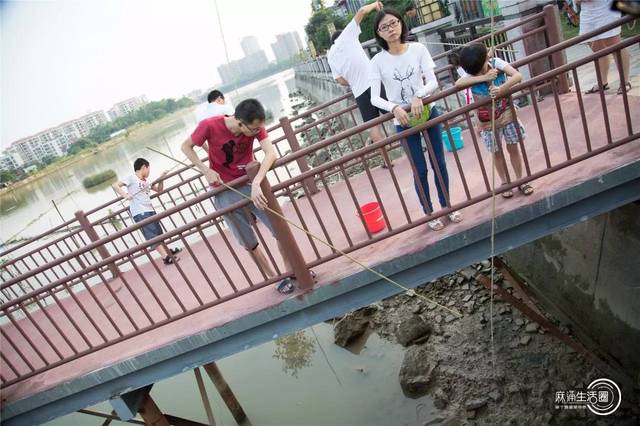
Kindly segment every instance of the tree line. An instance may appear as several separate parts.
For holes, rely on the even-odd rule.
[[[324,1],[320,1],[318,9],[314,11],[307,24],[305,30],[308,40],[312,41],[318,55],[323,54],[331,47],[329,28],[331,24],[338,30],[342,29],[353,19],[353,14],[343,17],[337,14],[333,7],[326,7]],[[374,33],[373,24],[375,17],[375,12],[366,16],[361,23],[361,30],[360,41],[363,42],[374,38]],[[396,10],[403,15],[406,8],[412,3],[411,0],[383,0],[384,7]]]

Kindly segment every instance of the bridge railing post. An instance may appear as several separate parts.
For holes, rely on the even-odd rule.
[[[77,219],[83,231],[86,233],[90,240],[94,242],[99,240],[100,238],[94,228],[89,221],[84,211],[80,210],[75,212],[75,216]],[[109,252],[105,246],[102,245],[97,248],[98,253],[103,260],[107,259],[111,256]],[[108,267],[114,278],[120,276],[120,272],[118,268],[114,263],[110,263]]]
[[[563,38],[558,7],[550,4],[543,7],[544,17],[544,21],[547,28],[546,30],[548,39],[549,46],[553,46],[562,42]],[[561,94],[570,92],[569,79],[567,73],[562,74],[557,76],[559,93]],[[554,53],[551,56],[553,68],[557,68],[567,63],[565,50]]]
[[[288,117],[280,117],[280,123],[285,136],[291,148],[291,152],[295,152],[301,149],[299,142]],[[319,192],[313,176],[304,180],[303,184],[310,194],[314,194]],[[311,170],[305,157],[301,157],[296,160],[296,162],[299,168],[302,173]]]
[[[313,288],[313,280],[307,267],[304,258],[287,222],[281,217],[283,213],[267,179],[266,178],[261,181],[261,188],[264,195],[267,200],[268,207],[279,215],[274,215],[271,211],[267,211],[268,216],[275,233],[278,241],[287,253],[287,257],[297,281],[303,290],[307,290]],[[254,179],[260,167],[260,163],[256,162],[250,162],[245,169],[250,179]]]

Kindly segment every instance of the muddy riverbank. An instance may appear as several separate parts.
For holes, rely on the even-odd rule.
[[[537,425],[542,424],[637,425],[640,417],[637,392],[621,386],[623,395],[621,407],[610,416],[598,416],[585,409],[556,408],[557,392],[584,389],[594,380],[608,375],[590,364],[583,355],[571,349],[494,294],[492,309],[490,292],[477,281],[477,274],[490,275],[490,264],[486,261],[417,288],[414,295],[410,292],[393,297],[333,320],[336,342],[342,345],[350,341],[357,341],[357,335],[371,330],[386,339],[406,346],[405,358],[398,374],[405,395],[412,397],[427,395],[433,398],[437,411],[424,414],[418,424],[475,425]],[[461,314],[460,319],[436,303]],[[504,282],[509,292],[514,291],[510,283]],[[497,282],[502,282],[502,277],[497,273]],[[563,332],[570,331],[561,325]]]

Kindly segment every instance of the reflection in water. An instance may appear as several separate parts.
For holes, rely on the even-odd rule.
[[[292,334],[275,340],[275,349],[273,357],[280,360],[284,363],[282,367],[283,372],[287,373],[298,379],[298,373],[300,369],[311,366],[312,356],[316,352],[314,339],[306,335],[304,331],[300,331]]]

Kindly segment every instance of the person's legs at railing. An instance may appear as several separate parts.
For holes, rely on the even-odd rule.
[[[370,133],[373,144],[385,138],[382,130],[382,126],[378,125],[370,129]],[[393,164],[390,158],[386,147],[382,147],[382,153],[384,162],[383,165],[384,168],[393,167]]]
[[[450,207],[450,200],[447,199],[450,197],[449,186],[449,180],[442,138],[442,124],[428,128],[427,131],[436,161],[430,156],[430,162],[434,172],[435,181],[439,202],[442,208]],[[463,219],[460,211],[454,211],[447,216],[451,222],[459,222]],[[441,115],[437,107],[433,106],[431,110],[430,120],[434,119]],[[436,171],[436,167],[438,168],[442,181],[440,179]]]
[[[516,180],[523,178],[523,162],[518,145],[524,141],[520,140],[516,126],[520,126],[520,133],[524,139],[525,132],[523,126],[518,121],[507,124],[501,131],[505,141],[507,152],[509,153],[510,161],[514,170]],[[529,183],[525,183],[518,186],[518,189],[525,195],[530,195],[534,192],[532,187]]]
[[[608,74],[610,62],[610,55],[607,55],[598,59],[598,65],[602,79],[602,85],[603,86],[599,87],[597,82],[592,88],[584,93],[587,94],[597,93],[602,90],[606,90],[609,88],[608,83]],[[591,48],[594,53],[607,47],[604,39],[598,39],[600,40],[595,40],[589,43]]]
[[[265,212],[257,209],[252,202],[247,212],[233,211],[225,215],[225,220],[236,240],[243,248],[250,252],[258,267],[266,276],[270,278],[276,275],[268,259],[259,246],[259,243],[252,227],[254,220],[253,215],[261,220],[275,238],[275,234]],[[236,203],[244,199],[244,197],[230,190],[219,193],[214,199],[214,204],[217,210],[223,209]],[[276,285],[277,290],[282,293],[287,294],[295,290],[290,279],[286,278]],[[246,185],[237,189],[241,192],[250,197],[251,189],[250,185]],[[290,264],[278,242],[279,248],[285,262],[286,267],[290,270]]]
[[[356,102],[364,123],[374,119],[385,113],[371,104],[371,91],[370,88],[356,98]],[[373,127],[369,130],[372,142],[372,143],[376,143],[384,138],[383,130],[381,125]],[[392,167],[393,165],[386,149],[383,147],[382,152],[384,162],[382,167]],[[383,86],[381,89],[381,98],[387,99],[384,90]]]
[[[159,221],[158,221],[148,224],[141,228],[141,231],[146,241],[163,234],[163,232]],[[151,247],[152,251],[154,248],[161,256],[165,264],[173,264],[178,258],[174,255],[178,252],[172,250],[170,255],[169,251],[164,242]],[[134,216],[133,219],[135,223],[139,222],[156,214],[155,212],[148,211]]]
[[[428,179],[428,173],[425,156],[422,147],[422,139],[419,133],[406,137],[406,145],[409,151],[410,161],[414,164],[415,168],[414,183],[416,192],[425,214],[430,215],[433,210],[433,206],[430,197]],[[434,230],[440,230],[445,226],[439,218],[433,220],[428,223],[429,227]],[[397,124],[396,129],[399,133],[407,129]]]
[[[624,81],[621,80],[617,93],[621,95],[623,91],[627,91],[631,89],[631,85],[629,80],[630,72],[630,55],[628,49],[625,48],[620,51],[621,58],[621,62],[617,60],[617,56],[613,54],[615,61],[616,65],[619,71],[622,70]],[[604,47],[609,47],[613,46],[622,41],[620,36],[616,36],[601,40],[603,41]]]
[[[494,153],[494,164],[502,185],[506,185],[509,181],[507,174],[507,164],[503,152],[500,148],[500,143],[495,138],[493,132],[489,129],[483,129],[480,133],[482,139],[488,151]],[[510,189],[502,193],[503,198],[510,198],[514,195]],[[497,131],[502,132],[499,128]]]

